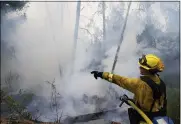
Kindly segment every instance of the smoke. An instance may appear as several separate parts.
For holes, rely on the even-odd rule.
[[[27,10],[26,14],[26,18],[21,17],[15,13],[2,16],[1,29],[1,34],[2,38],[1,41],[8,49],[12,47],[15,49],[15,57],[10,59],[9,58],[5,59],[7,52],[2,52],[1,55],[4,61],[1,65],[1,80],[3,80],[10,70],[17,73],[21,76],[21,81],[18,88],[26,89],[30,89],[40,98],[44,100],[37,102],[36,107],[42,110],[45,116],[52,117],[52,111],[48,110],[52,90],[50,85],[45,82],[48,81],[52,82],[55,78],[55,84],[57,92],[61,94],[59,101],[61,108],[59,112],[63,111],[67,115],[72,116],[95,112],[96,110],[96,105],[90,103],[86,104],[82,101],[82,96],[85,94],[90,97],[95,95],[101,98],[105,96],[107,92],[109,83],[105,81],[95,80],[89,72],[99,65],[90,66],[93,60],[97,61],[102,58],[102,63],[104,71],[109,71],[111,70],[120,36],[121,29],[124,18],[124,14],[126,13],[127,4],[123,4],[125,9],[121,10],[120,18],[115,17],[120,11],[116,3],[110,7],[114,8],[114,10],[110,11],[106,19],[107,27],[106,31],[107,33],[106,39],[104,46],[106,50],[105,55],[106,53],[107,58],[102,57],[103,55],[98,52],[94,52],[100,50],[99,43],[97,42],[91,44],[89,36],[84,32],[80,32],[79,36],[83,41],[79,39],[77,45],[74,75],[70,75],[72,55],[74,28],[75,22],[76,2],[66,2],[68,3],[60,2],[31,2],[30,6]],[[144,11],[133,10],[143,3],[136,3],[132,3],[125,32],[124,39],[121,46],[118,62],[116,66],[115,73],[125,76],[132,77],[139,77],[139,72],[137,62],[139,56],[143,53],[154,53],[163,57],[164,55],[159,49],[152,47],[144,47],[146,42],[148,42],[146,38],[144,39],[138,45],[137,36],[142,34],[144,31],[146,26],[152,23],[154,27],[160,31],[159,34],[153,31],[150,33],[154,38],[165,37],[167,32],[172,37],[169,32],[179,36],[178,31],[178,10],[171,10],[178,4],[170,3],[161,4],[157,2],[152,4]],[[84,15],[91,16],[89,11],[95,11],[98,3],[90,3],[93,8],[84,11],[86,8],[86,3],[82,3],[85,8],[80,12]],[[132,98],[132,94],[125,90],[121,89],[118,86],[114,85],[113,86],[120,95],[127,94]],[[100,14],[95,22],[97,27],[93,27],[96,35],[96,29],[102,30],[101,19],[101,15]],[[60,11],[62,3],[64,8],[63,15],[63,19],[61,19]],[[88,22],[84,20],[79,24],[84,27]],[[32,103],[28,106],[30,110],[34,108]],[[175,41],[173,44],[174,49],[177,47]],[[111,101],[112,104],[117,104],[117,101]],[[156,43],[159,44],[163,43],[163,40]],[[60,75],[59,64],[62,72]],[[173,19],[168,19],[171,15]],[[147,21],[148,16],[151,21]],[[168,41],[167,45],[169,45],[171,41]],[[43,116],[42,120],[47,120]],[[165,10],[169,11],[167,14]]]

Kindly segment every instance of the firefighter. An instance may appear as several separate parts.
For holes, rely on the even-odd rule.
[[[166,116],[166,88],[165,84],[161,79],[158,74],[158,72],[162,72],[164,69],[164,65],[161,59],[155,55],[151,54],[146,54],[148,55],[144,55],[140,58],[139,59],[139,63],[138,61],[141,76],[138,78],[130,78],[114,74],[112,74],[108,72],[104,72],[92,71],[91,74],[93,74],[96,79],[99,77],[117,85],[133,93],[134,95],[133,102],[134,100],[135,105],[141,109],[151,120],[155,117],[162,116]],[[138,113],[137,111],[132,108],[128,108],[129,119],[131,124],[137,124],[144,120],[143,119]]]

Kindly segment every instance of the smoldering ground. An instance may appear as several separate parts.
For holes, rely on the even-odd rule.
[[[54,84],[56,87],[56,91],[60,94],[57,99],[59,104],[59,114],[63,113],[64,116],[73,116],[90,113],[98,111],[98,106],[101,108],[107,108],[115,106],[120,102],[114,98],[112,99],[106,96],[109,84],[105,81],[98,79],[96,81],[90,73],[94,69],[102,69],[105,71],[110,71],[113,63],[122,28],[127,6],[127,4],[121,5],[125,9],[119,10],[119,3],[110,4],[107,10],[106,30],[106,41],[104,41],[105,52],[103,55],[100,51],[100,43],[94,39],[94,43],[90,43],[90,38],[87,33],[82,31],[79,28],[79,36],[77,46],[75,62],[75,70],[73,75],[70,75],[71,65],[72,64],[73,40],[76,10],[76,2],[59,3],[53,2],[31,2],[30,6],[27,10],[26,14],[26,18],[21,17],[14,12],[11,13],[2,17],[1,28],[1,44],[4,49],[1,53],[2,60],[1,67],[1,79],[2,83],[10,71],[19,74],[21,78],[17,83],[19,89],[30,89],[36,96],[32,102],[26,107],[33,112],[37,108],[43,113],[42,120],[47,121],[55,119],[55,110],[51,111],[49,107],[52,89],[51,85],[47,83],[48,80],[51,84],[54,79]],[[133,10],[140,4],[133,2],[131,6],[132,8],[129,14],[127,25],[122,43],[118,61],[116,66],[115,73],[125,76],[138,77],[139,73],[137,62],[138,59],[141,54],[154,53],[166,60],[169,56],[178,56],[179,42],[177,38],[179,35],[179,28],[177,25],[179,24],[178,11],[178,3],[167,3],[161,4],[157,2],[151,4],[143,11]],[[81,5],[86,9],[82,9],[81,15],[87,15],[89,18],[95,12],[98,6],[98,3],[90,3],[88,6],[85,2]],[[101,32],[102,26],[101,13],[96,16],[95,24],[90,29],[95,35]],[[115,85],[112,85],[115,90],[121,95],[125,93],[132,97],[132,94]],[[85,27],[89,21],[80,17],[80,26]],[[155,48],[155,46],[150,45],[150,37],[157,39]],[[179,59],[171,58],[170,58],[169,64],[174,63]],[[10,48],[14,49],[14,57],[10,57],[9,53],[11,53]],[[89,102],[87,103],[82,99],[83,95],[86,95]],[[176,63],[172,68],[178,68],[180,64]],[[102,102],[98,103],[95,99],[102,98]],[[147,31],[145,31],[149,24],[153,25]],[[139,40],[138,35],[144,34],[142,33],[146,32]],[[144,5],[148,3],[141,2],[140,5]],[[117,17],[121,16],[120,11],[122,12],[122,19]],[[102,66],[98,64],[95,63],[102,63]],[[167,67],[167,72],[171,72],[170,71]],[[115,27],[119,27],[116,31]],[[106,58],[102,57],[106,54]],[[120,118],[123,120],[128,118]],[[60,17],[63,13],[63,18]],[[114,28],[113,24],[116,24]],[[114,115],[109,115],[110,117]]]

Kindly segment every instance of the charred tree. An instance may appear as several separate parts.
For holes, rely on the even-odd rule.
[[[77,5],[76,16],[76,21],[74,31],[74,40],[73,53],[73,58],[72,63],[73,61],[72,65],[72,69],[71,73],[73,73],[74,69],[75,58],[76,54],[76,48],[77,44],[78,32],[79,26],[80,14],[81,2],[79,1],[77,1]]]

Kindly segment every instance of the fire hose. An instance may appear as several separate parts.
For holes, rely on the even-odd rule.
[[[143,118],[147,123],[148,124],[154,124],[152,122],[143,111],[136,106],[132,100],[128,98],[128,96],[124,94],[120,99],[122,101],[120,105],[118,106],[120,107],[124,104],[122,103],[127,103],[125,104],[129,105],[135,109]]]

